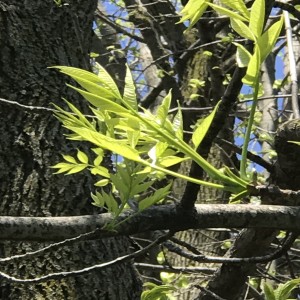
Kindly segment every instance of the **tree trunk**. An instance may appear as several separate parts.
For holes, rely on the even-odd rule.
[[[83,101],[65,86],[65,78],[47,67],[57,65],[66,65],[85,68],[89,67],[89,53],[92,37],[92,28],[93,14],[98,1],[70,1],[60,6],[53,1],[28,1],[6,0],[0,2],[0,58],[1,68],[0,75],[1,97],[25,105],[49,107],[51,102],[63,106],[61,97],[65,97],[84,110]],[[1,137],[0,152],[0,181],[1,215],[22,216],[42,216],[77,215],[99,213],[90,203],[89,196],[93,186],[92,178],[85,174],[70,176],[54,175],[50,167],[61,160],[60,153],[70,152],[77,147],[64,139],[62,129],[52,113],[36,109],[30,110],[0,102],[0,133]],[[26,286],[2,280],[0,286],[0,299],[140,299],[141,285],[135,270],[130,263],[108,269],[96,271],[91,274]],[[130,242],[125,238],[78,242],[70,246],[25,260],[14,260],[7,264],[2,263],[1,270],[17,277],[26,278],[36,277],[55,272],[75,270],[113,259],[128,252]],[[1,258],[40,248],[43,245],[36,243],[18,243],[9,242],[1,244]]]
[[[212,58],[205,55],[202,49],[196,52],[189,60],[186,64],[181,89],[186,106],[190,106],[204,108],[213,105],[220,100],[224,90],[220,75],[215,73],[214,65],[216,62],[216,49],[208,49],[214,53]],[[224,251],[222,248],[222,240],[228,238],[228,233],[220,231],[196,230],[188,230],[177,233],[176,237],[193,247],[205,255],[222,255]],[[209,204],[216,203],[228,203],[228,194],[216,189],[200,186],[197,198],[197,203],[205,203]],[[199,294],[199,290],[195,285],[208,280],[207,275],[200,273],[189,276],[190,288],[183,290],[182,294],[178,295],[178,299],[183,300],[193,299]],[[227,150],[221,150],[215,143],[211,148],[207,160],[218,169],[222,168],[225,164],[223,152]],[[203,264],[195,262],[175,254],[170,254],[170,261],[172,265],[182,267],[195,266],[212,267],[214,264]],[[194,125],[198,119],[206,116],[209,111],[196,113],[193,111],[187,111],[185,117],[185,130],[191,131],[191,125]],[[174,185],[174,194],[177,199],[181,199],[186,188],[186,182],[176,179]],[[200,81],[205,81],[205,87],[191,87],[190,82],[191,79],[196,79]],[[190,164],[183,162],[179,173],[188,175],[190,168]],[[195,43],[197,38],[195,32],[191,32],[186,35],[187,40],[191,43]],[[191,94],[199,94],[198,100],[191,101]],[[220,133],[220,136],[229,135],[226,129]],[[211,180],[206,174],[200,179],[209,181]],[[202,28],[199,29],[200,35],[206,30]],[[206,39],[201,39],[202,44],[206,43]],[[214,99],[213,103],[209,102],[210,97]],[[227,129],[231,129],[230,128],[229,120]],[[225,137],[232,141],[232,137]],[[190,139],[189,135],[186,140]],[[228,152],[227,159],[230,155]]]

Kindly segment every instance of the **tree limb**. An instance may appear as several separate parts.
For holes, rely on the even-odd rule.
[[[89,235],[88,239],[96,239],[121,235],[129,235],[156,230],[166,230],[168,229],[176,231],[191,229],[210,228],[267,228],[287,230],[293,231],[300,230],[300,223],[298,222],[300,215],[300,208],[296,207],[261,205],[196,205],[195,210],[185,211],[174,205],[164,205],[152,207],[141,213],[132,215],[128,218],[133,213],[129,211],[121,216],[118,221],[123,221],[127,218],[128,220],[111,232],[103,227],[113,220],[112,215],[108,213],[96,215],[80,216],[52,217],[14,217],[4,216],[0,217],[0,240],[39,241],[60,241],[66,239],[75,237],[96,230],[95,234]]]

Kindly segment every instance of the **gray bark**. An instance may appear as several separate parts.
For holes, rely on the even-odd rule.
[[[76,95],[67,90],[64,83],[66,79],[47,67],[55,65],[65,65],[88,68],[89,64],[88,53],[91,45],[93,13],[96,7],[96,1],[81,2],[75,0],[59,7],[52,1],[27,1],[8,0],[0,2],[0,56],[1,70],[0,75],[1,97],[28,105],[49,107],[51,102],[63,106],[62,96],[72,100],[81,109],[86,110],[81,99]],[[0,152],[0,188],[1,202],[0,207],[1,215],[16,216],[59,216],[93,214],[97,212],[87,200],[93,185],[92,179],[85,174],[70,177],[54,175],[50,167],[61,160],[60,153],[72,152],[77,146],[65,141],[61,127],[52,115],[31,113],[1,103],[0,120],[0,133],[1,137]],[[46,284],[32,284],[29,288],[2,280],[0,287],[0,299],[139,299],[141,287],[135,271],[130,264],[127,264],[96,273],[50,282]],[[43,255],[13,263],[2,264],[1,269],[13,275],[34,277],[57,271],[65,271],[88,266],[117,257],[128,252],[129,243],[126,238],[109,240],[81,242]],[[1,258],[36,249],[42,245],[35,243],[2,242],[0,252]]]
[[[268,205],[232,205],[216,204],[212,205],[202,204],[196,204],[194,212],[185,212],[172,205],[166,205],[153,207],[132,217],[120,227],[112,231],[100,230],[112,220],[112,215],[108,213],[96,215],[84,216],[44,217],[0,217],[0,240],[33,241],[60,241],[71,238],[78,238],[82,240],[90,240],[115,236],[143,233],[148,231],[159,230],[173,230],[182,231],[188,229],[223,228],[267,228],[293,230],[300,230],[300,224],[296,222],[300,212],[299,208],[295,206],[290,207],[277,205],[272,206]],[[123,221],[131,214],[128,211],[119,217],[119,221]],[[89,234],[86,236],[78,237],[84,234]]]

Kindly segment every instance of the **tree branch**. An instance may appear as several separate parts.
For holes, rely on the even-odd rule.
[[[210,228],[269,228],[287,230],[300,230],[300,223],[298,222],[300,215],[300,208],[296,207],[261,205],[204,205],[196,205],[195,210],[185,211],[174,205],[165,205],[152,207],[141,213],[133,215],[118,228],[112,231],[102,229],[113,219],[111,214],[107,213],[98,215],[57,217],[12,217],[4,216],[0,217],[0,240],[39,241],[59,241],[75,237],[96,230],[94,234],[90,234],[86,239],[96,239],[121,235],[129,235],[156,230],[165,230],[169,229],[175,231],[191,229]],[[129,211],[119,218],[118,222],[123,221],[133,213]]]
[[[114,260],[84,268],[82,269],[63,272],[52,273],[39,277],[32,278],[27,279],[23,279],[8,275],[9,274],[0,271],[0,277],[1,277],[10,282],[25,283],[36,283],[43,282],[51,280],[56,280],[68,277],[72,277],[78,275],[82,275],[90,272],[97,269],[102,269],[116,265],[122,263],[127,262],[148,252],[150,249],[166,240],[173,235],[173,232],[169,232],[159,237],[154,241],[142,249],[124,256],[116,258]]]

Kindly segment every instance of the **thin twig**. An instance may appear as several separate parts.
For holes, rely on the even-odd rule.
[[[168,233],[161,236],[151,243],[142,249],[128,255],[122,256],[115,259],[111,261],[95,265],[81,269],[77,270],[62,272],[53,273],[43,276],[30,279],[23,279],[8,275],[8,274],[0,271],[0,277],[10,282],[25,283],[38,283],[46,281],[56,279],[54,280],[85,274],[97,269],[102,269],[126,262],[143,255],[152,248],[160,244],[170,238],[174,233],[170,231]]]
[[[134,265],[138,268],[144,269],[147,270],[156,270],[162,272],[176,273],[178,274],[182,273],[186,274],[197,273],[203,273],[209,275],[214,273],[217,269],[217,268],[194,267],[176,267],[165,265],[157,265],[142,263],[134,263]]]
[[[189,253],[171,243],[172,242],[166,242],[163,244],[168,250],[188,259],[203,263],[225,263],[229,264],[230,263],[234,264],[249,263],[265,263],[281,257],[291,246],[298,235],[298,233],[291,233],[289,237],[287,237],[283,245],[276,250],[272,253],[267,255],[262,256],[248,257],[217,257],[202,255],[196,255],[192,253]]]
[[[77,236],[73,238],[66,239],[60,242],[52,243],[49,245],[35,251],[27,252],[23,254],[10,256],[11,257],[0,258],[0,262],[6,262],[18,259],[32,257],[30,256],[35,256],[45,252],[48,250],[54,250],[60,248],[60,247],[69,245],[74,243],[75,242],[83,241],[88,239],[96,234],[99,229],[97,229],[90,232],[84,233]]]

